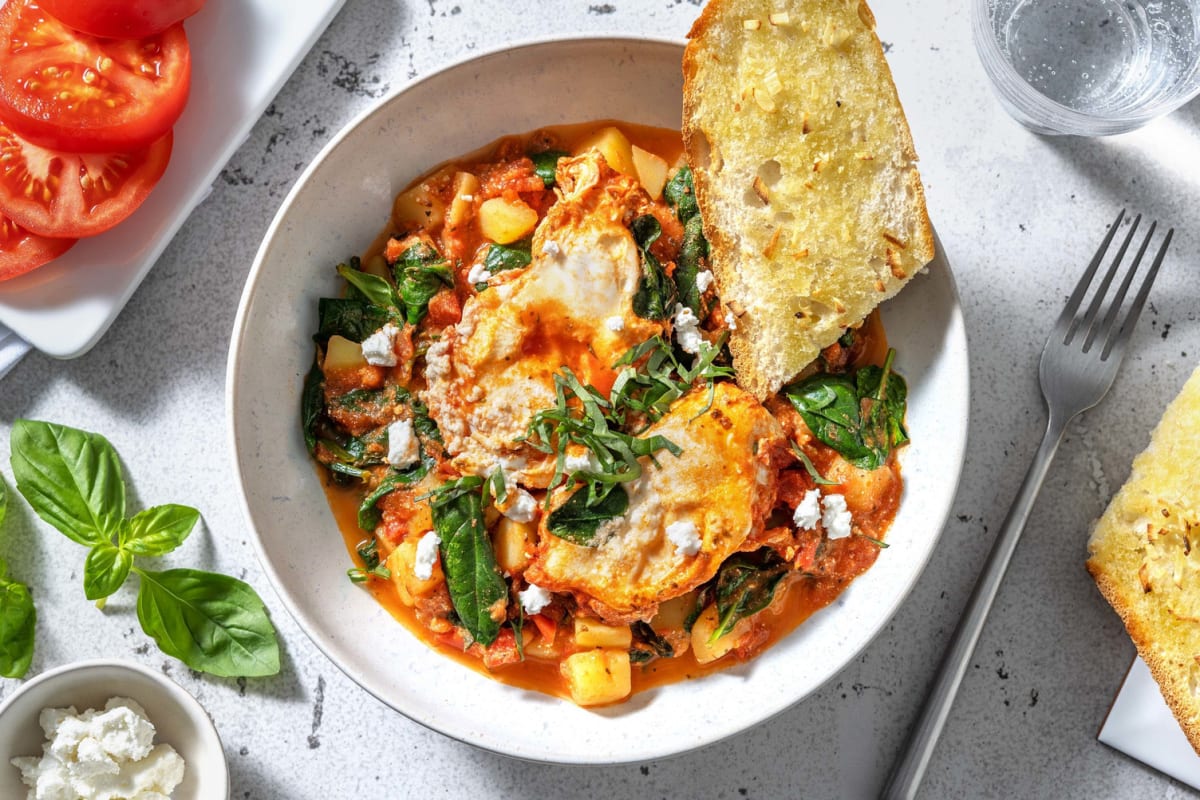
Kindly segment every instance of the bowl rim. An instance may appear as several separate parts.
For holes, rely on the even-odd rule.
[[[403,83],[357,114],[332,136],[300,174],[279,207],[262,240],[246,280],[235,317],[226,368],[226,430],[229,455],[237,481],[239,503],[248,526],[255,554],[277,598],[311,643],[343,673],[360,688],[387,707],[427,729],[480,750],[532,763],[593,766],[631,764],[674,757],[730,739],[751,727],[756,727],[791,709],[839,676],[886,628],[922,576],[945,529],[961,482],[968,441],[970,405],[969,343],[958,286],[943,247],[935,232],[936,254],[929,266],[939,263],[954,304],[946,326],[962,339],[964,415],[954,428],[961,445],[953,460],[956,466],[944,513],[936,521],[936,534],[932,534],[925,552],[881,615],[875,629],[845,655],[842,665],[798,697],[747,725],[706,740],[675,749],[659,751],[649,748],[647,754],[634,757],[575,758],[541,758],[526,753],[498,750],[413,716],[364,683],[330,651],[334,643],[326,641],[305,612],[292,603],[279,571],[268,557],[251,509],[245,479],[238,456],[236,409],[240,391],[235,379],[249,315],[250,300],[258,286],[269,251],[295,201],[313,175],[344,139],[386,108],[397,97],[418,86],[471,63],[520,50],[573,43],[625,45],[665,45],[683,49],[687,44],[687,38],[663,37],[606,33],[555,35],[518,40],[450,61],[425,75]]]

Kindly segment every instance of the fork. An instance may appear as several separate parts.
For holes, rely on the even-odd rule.
[[[1126,312],[1120,315],[1127,294],[1158,224],[1153,221],[1134,259],[1111,299],[1107,297],[1142,218],[1138,214],[1084,311],[1083,300],[1126,213],[1122,209],[1070,297],[1047,340],[1040,359],[1039,382],[1048,413],[1046,432],[983,568],[905,748],[895,766],[881,797],[887,800],[910,800],[915,796],[1017,544],[1068,423],[1080,413],[1096,405],[1112,386],[1130,337],[1170,243],[1175,229],[1169,229]]]

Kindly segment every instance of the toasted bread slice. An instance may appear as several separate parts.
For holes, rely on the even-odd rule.
[[[1200,369],[1196,370],[1175,400],[1168,407],[1146,450],[1134,460],[1131,476],[1112,501],[1091,534],[1087,566],[1104,596],[1120,615],[1143,660],[1147,663],[1163,694],[1194,748],[1200,753],[1200,482]]]
[[[684,138],[720,294],[737,318],[730,345],[741,384],[761,399],[776,391],[881,302],[891,297],[934,256],[934,242],[911,138],[868,6],[859,0],[711,0],[691,29],[684,59]]]

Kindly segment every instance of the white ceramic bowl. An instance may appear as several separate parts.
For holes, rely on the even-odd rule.
[[[612,118],[677,129],[681,118],[681,44],[640,39],[571,39],[528,44],[479,57],[435,73],[390,96],[339,132],[301,177],[272,224],[253,266],[235,323],[227,380],[230,435],[245,506],[261,561],[283,602],[316,645],[366,690],[412,719],[462,741],[521,758],[559,763],[620,763],[668,756],[732,735],[791,706],[838,672],[884,626],[916,580],[936,541],[954,496],[966,440],[968,401],[966,340],[957,297],[947,264],[942,258],[885,309],[889,335],[899,351],[897,366],[911,383],[909,421],[913,442],[904,453],[905,499],[878,563],[835,602],[761,657],[718,674],[645,692],[618,706],[587,711],[563,701],[501,684],[458,665],[419,642],[344,573],[350,562],[303,444],[298,423],[300,385],[312,361],[317,299],[340,291],[333,265],[366,247],[386,224],[393,196],[439,162],[476,150],[501,136],[555,124]]]
[[[115,660],[94,660],[71,664],[42,673],[21,686],[0,705],[0,798],[24,798],[27,790],[9,759],[19,756],[41,756],[45,736],[37,721],[43,708],[74,706],[80,713],[89,708],[102,709],[109,698],[116,696],[129,697],[141,705],[156,729],[155,743],[169,743],[186,763],[184,780],[172,794],[172,800],[226,800],[229,796],[229,776],[223,749],[215,727],[204,709],[191,695],[160,672],[133,663]]]

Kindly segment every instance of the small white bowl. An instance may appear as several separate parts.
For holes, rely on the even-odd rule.
[[[131,698],[142,706],[156,729],[155,743],[169,743],[186,763],[185,778],[172,794],[172,800],[228,800],[230,790],[228,769],[219,736],[206,711],[190,694],[161,673],[133,663],[115,660],[92,660],[71,664],[48,671],[25,683],[0,706],[0,798],[24,798],[28,789],[21,781],[19,770],[8,762],[15,756],[41,756],[45,736],[37,721],[42,708],[74,706],[80,713],[89,708],[102,709],[109,698],[116,696]]]

